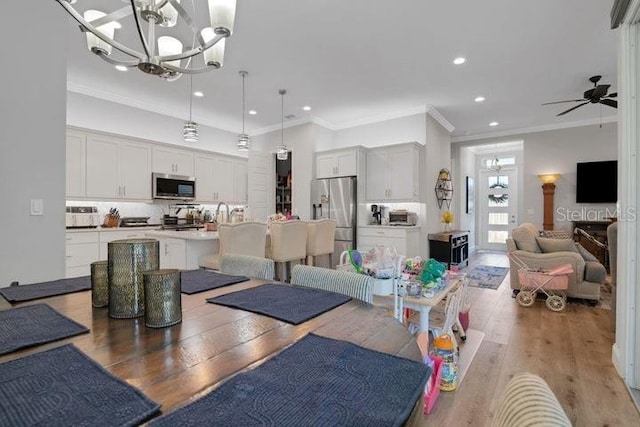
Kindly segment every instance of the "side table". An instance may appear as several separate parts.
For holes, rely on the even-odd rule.
[[[468,244],[469,232],[461,230],[452,230],[454,231],[428,234],[429,244],[429,256],[447,265],[447,270],[453,266],[464,267],[468,264]]]

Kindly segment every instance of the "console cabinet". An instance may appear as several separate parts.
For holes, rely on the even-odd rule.
[[[468,264],[468,251],[469,231],[453,231],[449,232],[428,234],[429,244],[429,256],[438,261],[445,263],[450,270],[451,266],[464,267]]]

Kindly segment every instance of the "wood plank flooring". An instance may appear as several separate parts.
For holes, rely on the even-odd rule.
[[[497,290],[469,287],[472,304],[469,327],[484,332],[485,337],[463,381],[455,392],[441,392],[432,413],[423,417],[424,425],[447,426],[489,426],[506,385],[514,374],[524,371],[535,373],[545,379],[558,398],[574,426],[640,426],[640,415],[626,387],[615,371],[611,361],[611,351],[615,335],[611,328],[609,311],[571,303],[562,313],[551,312],[541,299],[529,308],[520,306],[512,296],[508,276]],[[470,258],[471,265],[481,264],[509,267],[509,262],[505,254],[492,252],[476,252]]]

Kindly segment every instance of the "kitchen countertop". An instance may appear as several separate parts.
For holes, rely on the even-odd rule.
[[[381,229],[379,228],[388,229],[415,229],[420,228],[419,226],[415,225],[397,225],[393,226],[389,225],[375,225],[371,224],[369,225],[358,225],[358,228],[372,228]]]
[[[155,226],[130,227],[107,227],[85,228],[66,228],[66,233],[91,232],[101,232],[124,231],[151,231],[157,229],[153,227],[160,227],[160,225]]]
[[[182,230],[178,231],[174,230],[147,230],[145,234],[150,237],[160,237],[181,239],[188,240],[218,240],[218,232],[210,232],[195,230]]]

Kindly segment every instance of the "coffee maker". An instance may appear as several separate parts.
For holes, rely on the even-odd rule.
[[[378,205],[374,204],[371,205],[371,209],[373,220],[373,224],[381,225],[382,221],[382,207]]]

